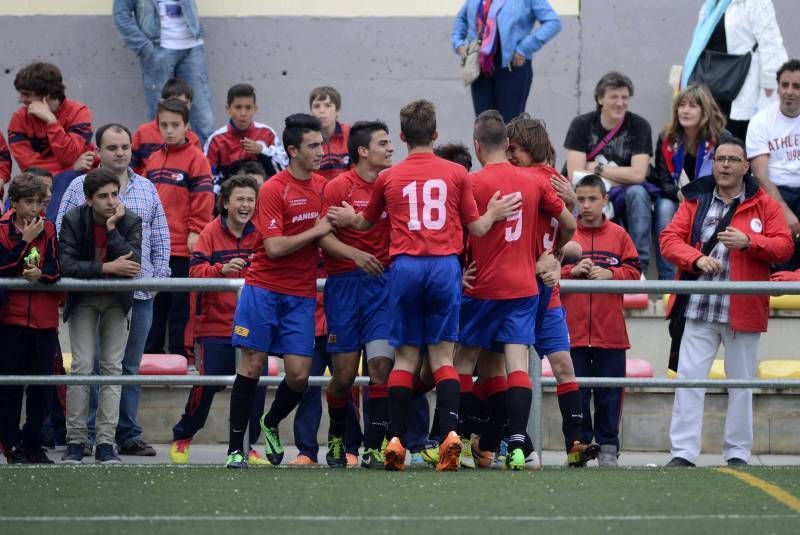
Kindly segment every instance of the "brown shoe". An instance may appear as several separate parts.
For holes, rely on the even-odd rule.
[[[593,443],[589,444],[585,444],[575,440],[567,455],[567,462],[570,467],[585,467],[587,462],[596,458],[600,451],[600,445]]]

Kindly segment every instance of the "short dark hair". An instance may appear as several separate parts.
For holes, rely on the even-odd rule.
[[[507,138],[506,127],[502,115],[496,110],[487,110],[478,115],[474,122],[474,130],[473,137],[479,143],[489,149],[498,149],[503,147]]]
[[[188,106],[181,100],[174,98],[170,98],[165,100],[160,101],[157,106],[157,112],[156,116],[158,116],[161,112],[166,111],[178,114],[183,118],[185,124],[189,124],[189,116],[190,112]]]
[[[593,174],[589,174],[582,177],[575,186],[575,190],[581,187],[594,187],[598,188],[603,196],[607,195],[607,190],[605,184],[603,180],[599,175]]]
[[[116,184],[119,189],[120,185],[120,182],[118,177],[111,170],[101,167],[88,171],[84,179],[83,188],[84,194],[87,199],[91,198],[99,189],[109,184]]]
[[[116,123],[108,123],[98,128],[95,134],[95,142],[98,147],[102,147],[102,141],[103,137],[108,130],[118,133],[126,133],[131,141],[132,137],[131,133],[129,129],[123,125]]]
[[[50,178],[52,181],[53,175],[51,172],[44,168],[38,167],[32,166],[34,167],[29,167],[23,170],[23,173],[45,178]]]
[[[790,59],[781,65],[777,72],[776,79],[779,83],[781,76],[784,72],[793,72],[800,71],[800,60],[796,59]]]
[[[634,95],[634,87],[633,83],[629,77],[621,73],[615,71],[611,71],[602,76],[596,85],[594,93],[595,101],[604,96],[607,90],[612,89],[616,89],[627,88],[631,97]]]
[[[24,67],[18,71],[14,81],[14,86],[17,91],[30,91],[38,96],[48,97],[61,100],[65,98],[65,88],[61,71],[53,64],[42,62],[34,62]]]
[[[311,115],[303,113],[296,113],[285,118],[285,127],[282,136],[282,141],[285,148],[292,146],[299,148],[304,135],[309,132],[321,132],[321,124],[319,119]]]
[[[23,172],[12,179],[9,185],[8,194],[9,199],[13,202],[17,202],[24,198],[34,197],[40,200],[47,196],[48,192],[47,184],[42,179],[42,177],[30,172]]]
[[[340,93],[334,88],[330,86],[321,86],[312,90],[309,96],[309,110],[313,105],[314,101],[319,100],[324,100],[328,97],[337,109],[337,111],[341,109],[341,101],[342,101]]]
[[[461,165],[466,168],[467,171],[470,171],[472,167],[472,159],[471,154],[467,146],[462,143],[451,142],[453,143],[450,143],[439,145],[434,148],[434,153],[439,157],[444,159]]]
[[[236,98],[243,98],[252,97],[255,104],[256,100],[256,95],[254,87],[252,85],[245,83],[239,83],[241,84],[236,84],[230,87],[227,93],[227,103],[229,107]]]
[[[161,99],[165,100],[173,98],[177,98],[184,95],[190,103],[193,102],[193,87],[186,81],[179,78],[171,78],[163,85],[161,92]]]
[[[262,177],[266,181],[269,176],[265,169],[263,165],[257,161],[253,160],[247,160],[242,162],[236,174],[251,175],[258,175]]]
[[[436,119],[436,112],[434,104],[427,100],[416,100],[404,106],[400,111],[400,128],[406,142],[410,148],[429,145],[433,142],[433,138],[437,128]]]
[[[228,201],[234,189],[238,187],[249,188],[253,189],[257,196],[259,191],[259,187],[255,179],[245,175],[240,173],[232,176],[222,183],[219,196],[217,200],[217,210],[223,217],[227,217],[227,211],[224,207],[224,203]]]
[[[729,134],[723,134],[717,142],[716,146],[719,147],[722,145],[733,145],[738,146],[742,151],[746,159],[747,153],[746,145],[743,140],[733,135]]]
[[[360,158],[358,152],[358,147],[364,147],[368,148],[374,132],[379,131],[383,131],[389,134],[388,126],[382,121],[376,120],[374,121],[358,121],[351,126],[347,144],[348,148],[348,153],[351,163],[357,164]]]

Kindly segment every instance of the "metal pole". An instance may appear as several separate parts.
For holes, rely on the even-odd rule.
[[[529,360],[529,371],[532,387],[532,404],[527,427],[528,434],[532,440],[534,451],[536,451],[541,463],[541,453],[543,440],[542,407],[541,361],[533,346],[529,346],[528,356]]]

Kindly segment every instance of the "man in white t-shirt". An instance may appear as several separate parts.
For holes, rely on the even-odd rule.
[[[783,212],[795,241],[795,253],[788,263],[779,267],[784,270],[794,270],[800,267],[800,248],[796,247],[800,235],[800,60],[792,59],[783,64],[777,72],[779,102],[773,104],[757,113],[752,119],[748,128],[746,141],[747,155],[751,162],[751,169],[763,189],[781,204]]]
[[[115,26],[128,47],[136,53],[140,60],[149,116],[154,117],[161,90],[168,79],[175,77],[185,80],[191,85],[194,93],[190,118],[192,129],[199,137],[202,145],[214,129],[214,123],[209,82],[204,50],[203,29],[199,22],[195,0],[113,0],[113,19]]]

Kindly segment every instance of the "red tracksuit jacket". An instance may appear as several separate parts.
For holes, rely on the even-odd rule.
[[[267,125],[255,122],[244,130],[239,130],[230,122],[225,126],[215,131],[207,140],[204,151],[211,166],[215,186],[219,185],[225,180],[236,173],[244,161],[254,160],[259,162],[264,168],[268,176],[272,176],[288,166],[288,157],[276,132]],[[241,143],[245,137],[262,144],[262,152],[256,155],[245,152]]]
[[[171,256],[190,257],[187,241],[190,232],[200,233],[213,217],[214,198],[209,164],[200,149],[188,142],[178,146],[165,145],[149,157],[145,163],[145,176],[155,184],[165,211],[170,232],[171,248]]]
[[[349,136],[350,128],[348,124],[337,122],[333,136],[323,144],[324,155],[320,165],[320,169],[316,172],[328,180],[330,180],[352,167],[349,159],[349,155],[347,145]]]
[[[609,349],[630,349],[623,309],[623,294],[589,294],[561,293],[561,300],[565,309],[572,347],[593,347]],[[582,258],[590,258],[594,265],[611,270],[613,280],[638,280],[641,274],[637,250],[627,232],[620,226],[607,220],[604,215],[603,225],[595,228],[587,227],[578,218],[578,227],[573,239],[580,244],[583,250]],[[571,271],[575,264],[567,264],[562,267],[562,278],[571,279]]]
[[[88,107],[74,100],[65,99],[54,113],[58,121],[49,125],[37,118],[29,115],[26,107],[21,107],[13,114],[8,127],[8,141],[11,154],[21,170],[34,166],[43,168],[55,175],[66,170],[70,170],[75,162],[82,153],[93,148],[91,141],[92,135],[92,115]]]
[[[0,134],[0,179],[0,183],[9,181],[11,177],[12,162],[11,155],[5,140],[2,134]]]
[[[144,163],[152,153],[160,149],[164,144],[158,125],[157,119],[143,124],[137,129],[132,138],[132,153],[131,168],[138,174],[144,176]],[[189,144],[196,146],[198,149],[202,149],[199,139],[195,133],[188,129],[185,134]]]
[[[37,238],[30,243],[23,242],[21,232],[13,225],[15,210],[11,209],[0,218],[0,277],[22,277],[22,273],[26,266],[24,260],[34,246],[39,250],[40,256],[39,268],[43,271],[39,282],[54,283],[60,279],[61,273],[57,236],[54,224],[45,220],[44,229]],[[59,303],[61,295],[57,292],[7,291],[6,302],[0,308],[0,323],[38,329],[56,329],[59,323]]]
[[[228,228],[224,217],[220,215],[203,229],[191,258],[189,276],[193,278],[243,278],[250,264],[253,250],[260,240],[260,236],[251,222],[246,225],[241,238],[236,237]],[[231,338],[233,319],[237,301],[236,292],[201,292],[192,294],[195,338],[218,337]],[[245,269],[236,274],[222,275],[222,266],[234,258],[243,258],[247,263]]]
[[[749,176],[745,178],[745,200],[737,208],[730,225],[748,235],[752,244],[745,250],[729,250],[730,281],[769,281],[771,263],[780,263],[789,259],[794,252],[794,244],[780,205],[760,188],[753,177]],[[712,175],[695,180],[682,189],[685,199],[680,205],[672,221],[661,234],[660,245],[663,256],[678,267],[678,279],[682,272],[697,272],[693,264],[701,256],[700,229],[711,202],[716,184]],[[733,331],[752,332],[766,332],[769,310],[769,295],[730,295],[729,325]],[[667,312],[668,318],[674,304],[674,296],[671,297]]]

